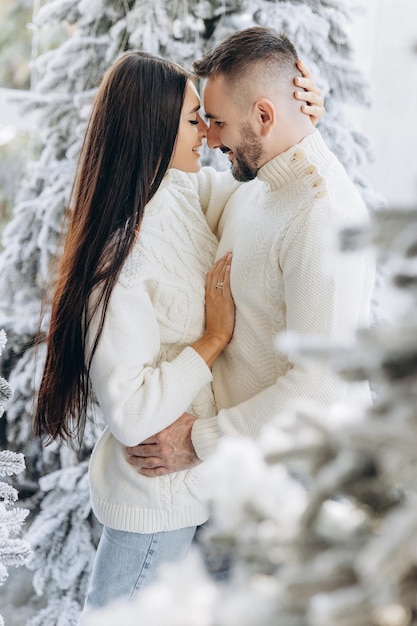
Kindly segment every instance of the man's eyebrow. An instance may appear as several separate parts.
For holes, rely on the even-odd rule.
[[[208,119],[219,119],[219,117],[206,111],[204,115],[205,118]]]

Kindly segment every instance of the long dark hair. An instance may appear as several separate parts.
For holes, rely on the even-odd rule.
[[[137,236],[146,205],[156,192],[168,168],[175,144],[187,81],[189,74],[177,65],[143,52],[128,52],[116,61],[105,74],[96,96],[79,161],[70,204],[69,226],[54,288],[50,323],[47,338],[47,353],[34,418],[34,431],[36,435],[48,434],[50,440],[58,438],[63,440],[82,439],[91,392],[89,372],[93,355],[102,331],[108,302],[123,265]],[[91,353],[86,356],[86,335],[90,321],[101,306],[100,322]],[[93,307],[87,305],[93,290],[99,290]]]

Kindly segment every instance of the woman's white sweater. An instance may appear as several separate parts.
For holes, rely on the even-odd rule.
[[[211,384],[212,376],[209,367],[190,345],[203,335],[205,315],[205,277],[213,262],[218,243],[209,226],[203,212],[217,214],[236,185],[228,173],[218,174],[213,168],[205,168],[197,175],[189,175],[176,170],[169,170],[161,186],[146,208],[138,240],[124,266],[110,299],[102,334],[92,361],[91,382],[107,426],[93,450],[89,471],[92,506],[99,521],[112,528],[143,533],[170,530],[203,523],[208,517],[201,492],[200,467],[162,477],[144,477],[126,461],[125,446],[137,444],[166,427],[187,410],[202,420],[215,414]],[[88,338],[90,347],[97,326],[93,324]]]

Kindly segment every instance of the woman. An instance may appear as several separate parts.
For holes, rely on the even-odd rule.
[[[229,282],[231,255],[227,254],[211,268],[217,244],[202,211],[219,213],[237,184],[228,172],[219,174],[207,167],[200,172],[199,150],[208,127],[199,115],[200,101],[189,73],[172,63],[141,52],[128,52],[107,71],[96,97],[78,168],[69,227],[54,293],[45,365],[34,422],[35,432],[66,440],[83,437],[87,407],[94,393],[107,425],[92,454],[89,471],[92,507],[104,528],[96,558],[85,608],[96,608],[119,596],[131,596],[153,578],[161,561],[181,559],[187,551],[197,527],[208,519],[201,491],[198,468],[163,477],[149,478],[140,475],[126,460],[125,446],[134,445],[166,427],[187,410],[202,420],[214,414],[210,367],[231,338],[234,322],[234,308]]]

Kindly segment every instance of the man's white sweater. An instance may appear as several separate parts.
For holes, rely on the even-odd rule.
[[[141,476],[136,468],[128,464],[125,446],[134,446],[163,429],[187,411],[202,419],[212,416],[215,412],[211,383],[212,374],[205,362],[189,345],[203,335],[205,315],[205,287],[206,275],[213,262],[218,242],[207,223],[201,208],[217,214],[236,185],[229,173],[219,174],[211,168],[204,168],[199,175],[193,176],[171,169],[151,202],[147,205],[138,240],[123,269],[109,301],[103,331],[92,362],[91,382],[107,426],[93,451],[89,471],[92,506],[99,521],[112,528],[144,533],[170,530],[200,524],[208,518],[201,490],[201,467],[167,476],[150,478]],[[97,315],[88,337],[90,346],[96,330]]]
[[[290,331],[297,334],[342,342],[352,340],[356,329],[368,326],[370,303],[374,280],[374,262],[368,251],[341,254],[338,250],[338,236],[341,228],[367,225],[368,213],[360,196],[344,169],[316,130],[298,144],[260,168],[257,179],[240,187],[231,197],[218,224],[220,238],[219,257],[227,250],[233,250],[231,285],[236,307],[236,323],[233,338],[213,367],[213,383],[218,415],[209,420],[199,421],[193,426],[192,439],[198,456],[204,460],[215,448],[221,435],[257,437],[262,428],[300,399],[312,400],[325,407],[347,400],[362,403],[371,401],[367,383],[349,384],[338,377],[327,364],[316,361],[296,361],[288,354],[277,351],[275,341],[279,333]]]

